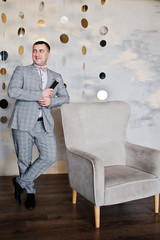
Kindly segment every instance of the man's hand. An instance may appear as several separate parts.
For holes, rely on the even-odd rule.
[[[43,91],[43,98],[47,98],[52,96],[53,92],[53,89],[49,88],[44,90]]]
[[[41,106],[45,107],[50,106],[51,102],[51,98],[49,97],[43,97],[43,99],[39,100],[38,101]],[[47,90],[47,89],[46,88],[46,90]]]

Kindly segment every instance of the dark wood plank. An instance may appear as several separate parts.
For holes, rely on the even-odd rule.
[[[101,229],[95,229],[94,224],[94,209],[93,204],[88,201],[79,194],[78,193],[77,204],[74,206],[71,201],[71,190],[69,186],[67,174],[54,174],[52,175],[41,175],[36,181],[36,187],[37,191],[36,198],[36,208],[32,210],[27,210],[24,206],[25,194],[22,195],[22,204],[20,207],[15,201],[13,195],[14,188],[13,188],[11,176],[0,176],[0,239],[3,240],[70,240],[100,240],[98,239],[111,240],[125,239],[134,240],[151,240],[149,239],[160,240],[160,214],[154,214],[154,201],[152,197],[145,199],[111,206],[101,207]]]

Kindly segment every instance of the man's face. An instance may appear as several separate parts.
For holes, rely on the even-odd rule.
[[[50,53],[46,45],[44,44],[37,44],[39,45],[35,45],[33,46],[32,57],[34,63],[39,66],[45,66],[47,63],[47,61],[50,55]]]

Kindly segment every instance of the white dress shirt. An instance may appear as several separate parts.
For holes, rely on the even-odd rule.
[[[42,90],[44,90],[46,86],[47,82],[47,71],[42,71],[44,70],[40,69],[41,68],[35,64],[35,68],[37,66],[39,69],[37,69],[39,75],[42,81]],[[43,110],[40,110],[39,117],[39,118],[43,116],[42,111]],[[47,66],[42,66],[45,67]]]

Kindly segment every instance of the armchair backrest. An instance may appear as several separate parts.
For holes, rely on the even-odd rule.
[[[111,159],[111,163],[114,158],[120,158],[122,159],[115,162],[119,165],[119,161],[123,164],[125,162],[124,149],[122,149],[126,140],[126,128],[128,123],[130,112],[130,108],[128,103],[120,101],[109,101],[107,102],[85,103],[75,103],[65,104],[61,106],[62,121],[63,127],[66,146],[69,149],[73,147],[79,149],[90,150],[91,153],[97,153],[102,150],[102,158],[106,158],[108,151],[113,153],[113,159]],[[116,146],[118,150],[116,153]],[[93,149],[96,148],[96,150]]]

